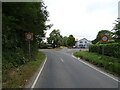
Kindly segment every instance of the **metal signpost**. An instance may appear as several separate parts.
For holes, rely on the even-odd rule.
[[[28,44],[29,48],[29,58],[31,58],[31,50],[30,45],[30,41],[33,40],[33,33],[25,33],[25,40],[27,40],[29,45]]]
[[[108,42],[109,36],[110,35],[101,35],[101,42],[106,43],[104,42]],[[104,55],[104,44],[102,47],[102,55]]]

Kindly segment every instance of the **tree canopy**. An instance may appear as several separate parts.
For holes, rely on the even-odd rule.
[[[62,40],[62,46],[67,46],[67,42],[68,38],[67,36],[64,36]]]
[[[75,45],[75,39],[73,35],[69,35],[69,36],[67,40],[67,44],[70,48],[71,47]]]
[[[50,25],[45,25],[45,23],[48,19],[49,14],[46,9],[46,7],[43,2],[12,2],[13,3],[8,2],[4,2],[2,5],[3,13],[2,18],[3,16],[2,23],[3,21],[3,26],[2,30],[3,29],[2,35],[3,43],[2,41],[3,47],[4,48],[13,48],[11,49],[19,47],[25,48],[24,47],[26,48],[25,33],[33,33],[34,37],[34,39],[35,40],[31,41],[32,45],[37,44],[38,39],[40,42],[41,40],[42,35],[43,36],[45,36],[45,29],[46,31],[49,26],[50,28]],[[40,38],[36,38],[36,36],[39,36]]]
[[[33,39],[34,40],[30,41],[31,45],[31,56],[33,57],[35,53],[38,49],[38,42],[41,42],[41,37],[45,36],[45,32],[49,27],[50,29],[51,25],[46,25],[46,21],[48,21],[49,14],[47,10],[47,8],[43,2],[3,2],[2,5],[2,48],[3,54],[2,52],[3,58],[3,68],[8,68],[8,64],[9,65],[18,66],[24,63],[29,59],[28,54],[28,41],[25,40],[25,33],[33,33]],[[7,65],[5,65],[6,63]]]
[[[60,34],[60,30],[58,29],[56,30],[55,28],[49,35],[49,37],[47,39],[48,43],[51,44],[55,49],[55,47],[59,47],[61,45],[62,41],[62,35]]]
[[[120,42],[120,21],[116,21],[118,20],[115,21],[117,22],[114,29],[112,30],[114,30],[113,34],[114,36],[113,37],[115,41],[116,42]]]
[[[92,41],[93,44],[95,44],[99,42],[100,40],[100,35],[109,35],[109,39],[111,39],[113,34],[112,33],[111,31],[107,30],[102,30],[100,31],[99,31],[97,35],[95,40]]]

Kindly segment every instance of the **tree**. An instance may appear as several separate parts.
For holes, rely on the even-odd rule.
[[[48,19],[47,16],[48,18],[48,13],[46,9],[46,7],[43,2],[20,2],[18,3],[14,2],[10,3],[4,2],[2,5],[3,13],[3,17],[2,15],[3,19],[2,18],[3,22],[3,30],[2,35],[3,43],[2,41],[3,47],[3,48],[7,48],[5,49],[12,48],[10,49],[19,48],[17,47],[24,49],[26,52],[27,45],[25,44],[27,44],[25,40],[23,39],[25,39],[25,35],[23,34],[30,32],[34,34],[34,39],[31,43],[33,47],[33,49],[38,46],[37,43],[39,41],[41,41],[41,37],[45,36],[45,30],[51,26],[49,25],[45,25],[45,23]],[[39,36],[39,38],[36,38],[36,36]]]
[[[66,36],[64,36],[62,40],[62,46],[67,46],[67,41],[68,37]]]
[[[13,65],[14,66],[18,66],[26,62],[30,58],[26,57],[28,56],[28,41],[25,41],[25,33],[33,33],[34,37],[34,39],[30,42],[31,44],[31,56],[33,57],[35,56],[34,53],[37,52],[38,48],[38,41],[41,41],[41,37],[44,36],[45,36],[45,31],[51,26],[45,24],[48,19],[49,15],[49,14],[44,3],[42,2],[3,2],[2,5],[2,44],[3,50],[2,48],[3,54],[2,53],[3,57],[4,58],[3,66],[7,66],[5,65],[4,64],[7,62]],[[26,59],[22,58],[25,57]],[[40,37],[35,37],[38,36]]]
[[[95,44],[99,42],[100,40],[100,35],[109,35],[109,39],[113,38],[112,37],[112,32],[108,30],[103,30],[99,31],[96,37],[97,38],[93,40],[92,43]]]
[[[52,44],[53,48],[58,47],[61,45],[62,41],[62,35],[60,35],[60,30],[59,29],[57,30],[55,29],[48,35],[51,36],[47,38],[47,42],[50,44]]]
[[[113,38],[115,41],[116,42],[120,42],[120,21],[115,20],[117,23],[114,28],[113,30],[114,30],[113,34]]]
[[[70,48],[71,47],[75,45],[75,39],[73,35],[69,35],[69,36],[67,40],[67,44]]]
[[[41,42],[41,37],[45,36],[45,32],[49,27],[50,29],[51,25],[46,25],[46,21],[48,21],[48,18],[49,14],[47,10],[47,8],[43,2],[3,2],[2,5],[2,62],[2,74],[5,76],[2,78],[2,82],[5,83],[7,80],[6,75],[11,68],[13,68],[21,66],[21,65],[26,63],[33,59],[34,61],[38,52],[38,48],[39,48],[38,42]],[[28,32],[33,33],[33,37],[34,37],[32,41],[30,41],[31,45],[30,44],[31,51],[31,55],[29,58],[28,49],[28,41],[25,41],[25,33],[30,33]],[[42,48],[46,47],[46,44],[44,44]],[[9,79],[11,79],[10,77]]]

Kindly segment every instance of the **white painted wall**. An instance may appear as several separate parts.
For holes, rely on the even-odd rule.
[[[92,45],[91,41],[88,40],[84,38],[80,40],[78,40],[78,43],[77,41],[76,45],[78,48],[84,48],[82,47],[88,48],[91,43]]]

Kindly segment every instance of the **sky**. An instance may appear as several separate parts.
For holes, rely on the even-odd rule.
[[[49,17],[50,21],[48,24],[53,24],[53,27],[49,30],[47,30],[47,32],[46,36],[48,37],[50,33],[53,29],[59,29],[62,36],[68,36],[72,34],[75,38],[76,39],[80,39],[85,38],[89,40],[93,40],[95,39],[97,35],[100,30],[109,30],[111,31],[113,29],[115,21],[118,17],[118,3],[120,0],[44,0],[44,2],[47,7],[47,9],[49,13]]]

